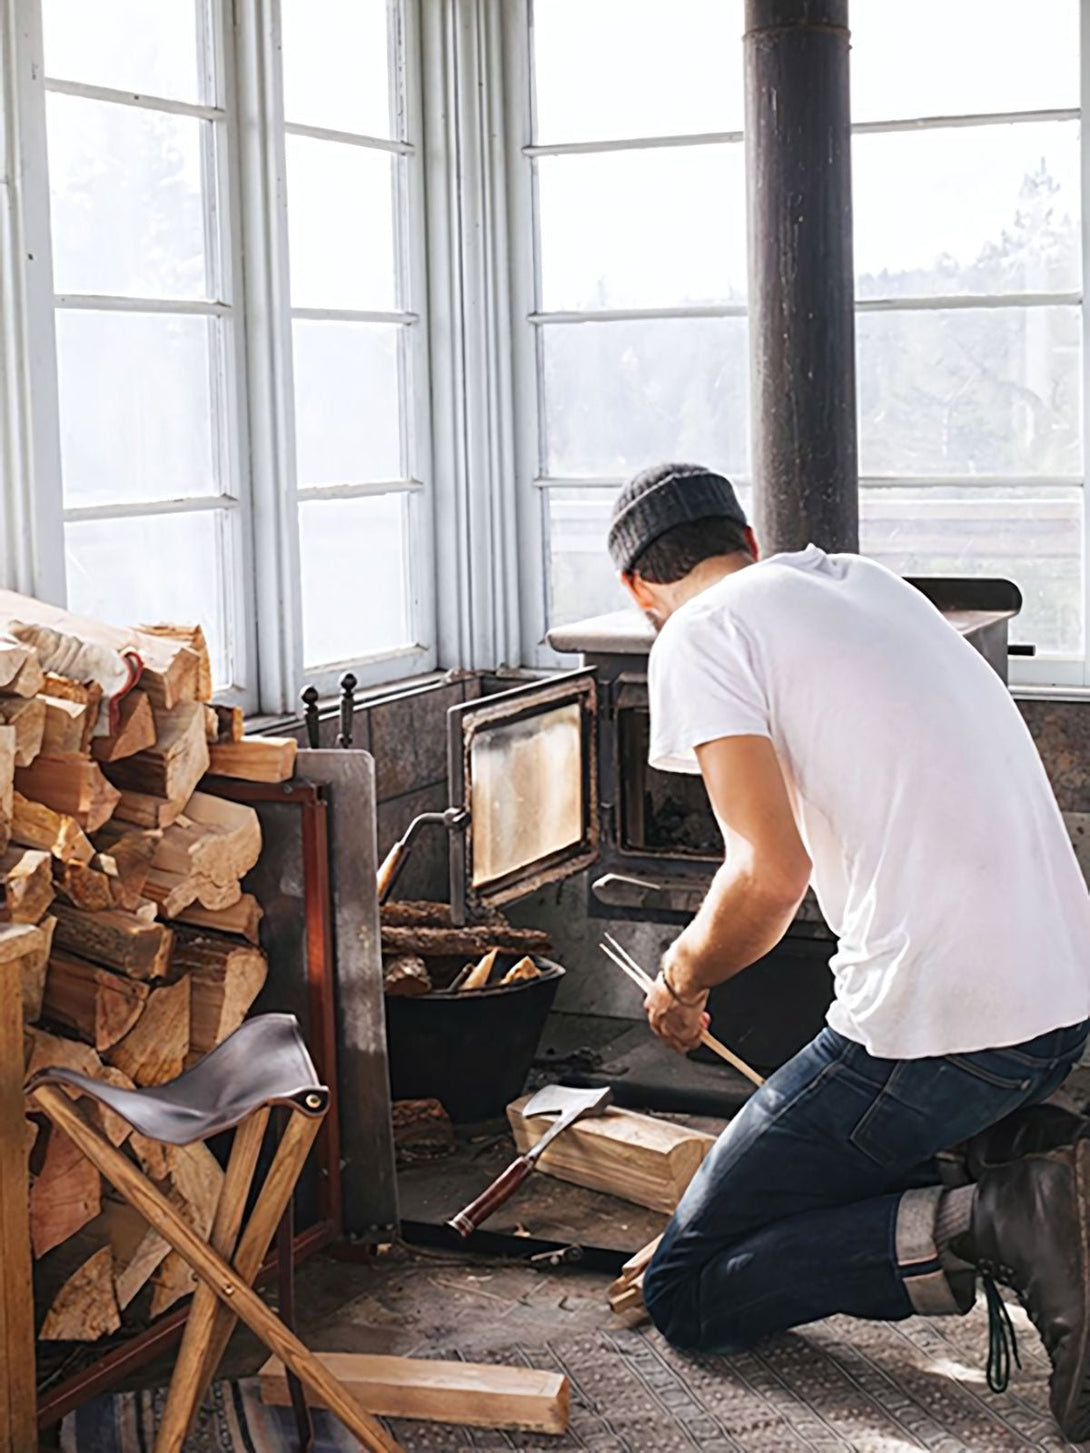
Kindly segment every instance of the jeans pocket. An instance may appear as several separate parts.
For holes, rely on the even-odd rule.
[[[981,1053],[953,1054],[943,1057],[946,1063],[996,1089],[1025,1092],[1031,1089],[1035,1078],[1053,1070],[1055,1060],[1041,1061],[1033,1065],[1004,1051],[986,1051]]]

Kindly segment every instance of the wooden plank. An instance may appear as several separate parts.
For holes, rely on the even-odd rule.
[[[11,726],[15,731],[15,766],[29,766],[41,750],[46,718],[45,702],[40,697],[0,697],[0,724]]]
[[[291,738],[261,737],[254,736],[235,742],[217,742],[210,747],[210,770],[214,775],[265,783],[277,783],[289,780],[293,774],[298,748],[297,742]]]
[[[0,1347],[0,1448],[5,1453],[35,1453],[39,1446],[36,1422],[36,1376],[29,1209],[29,1185],[24,1118],[22,993],[18,960],[0,958]]]
[[[531,1368],[377,1355],[318,1352],[319,1359],[366,1411],[378,1416],[453,1424],[466,1427],[503,1429],[560,1435],[568,1429],[571,1387],[565,1375]],[[260,1386],[262,1401],[272,1405],[289,1406],[290,1398],[283,1364],[274,1358],[261,1367]]]
[[[209,765],[209,748],[205,732],[203,707],[198,703],[189,703],[168,711],[155,711],[156,740],[153,746],[107,765],[107,775],[116,787],[161,798],[184,807]]]
[[[91,748],[94,758],[101,763],[116,762],[155,745],[156,727],[152,706],[146,693],[138,688],[129,692],[122,700],[118,709],[119,720],[117,732],[111,734],[96,736],[92,739]]]
[[[81,755],[52,756],[42,753],[27,768],[17,768],[15,772],[15,787],[23,796],[74,818],[85,831],[94,832],[108,820],[120,798],[120,793],[107,780],[97,764]]]
[[[602,1114],[585,1118],[568,1129],[544,1152],[538,1164],[539,1171],[670,1215],[703,1159],[715,1142],[714,1136],[635,1112],[611,1107]],[[537,1142],[553,1122],[553,1116],[524,1117],[523,1109],[530,1097],[524,1097],[507,1108],[507,1115],[519,1152],[525,1152]]]
[[[140,686],[151,696],[152,704],[166,708],[195,699],[198,682],[199,658],[184,643],[126,628],[112,627],[9,590],[0,590],[0,626],[8,622],[46,627],[69,640],[59,644],[73,647],[79,643],[117,654],[127,651],[137,651],[143,664]],[[77,662],[89,659],[88,654],[70,650],[66,655]],[[76,672],[76,666],[66,664],[62,669]],[[98,677],[97,672],[88,669],[85,675]],[[47,659],[47,668],[53,669],[53,659]]]
[[[30,800],[16,791],[13,800],[13,815],[11,841],[17,845],[50,852],[52,856],[62,862],[73,861],[90,863],[94,855],[94,848],[75,818],[57,812],[41,803]]]

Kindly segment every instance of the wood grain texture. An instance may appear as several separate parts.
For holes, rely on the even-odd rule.
[[[212,745],[210,771],[215,775],[258,782],[277,783],[289,780],[294,771],[298,745],[293,738],[257,737],[246,737],[236,742],[218,742]]]
[[[4,1350],[0,1363],[0,1448],[6,1453],[37,1453],[35,1350],[29,1212],[29,1189],[23,1092],[23,1043],[22,996],[18,959],[0,960],[0,1343]]]

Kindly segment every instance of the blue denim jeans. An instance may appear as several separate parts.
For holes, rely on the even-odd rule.
[[[828,1027],[758,1089],[718,1140],[687,1190],[645,1275],[644,1301],[655,1324],[677,1347],[709,1351],[739,1350],[772,1333],[838,1313],[896,1321],[915,1313],[965,1312],[972,1301],[972,1287],[954,1287],[939,1262],[933,1219],[942,1186],[939,1153],[996,1123],[1016,1108],[1045,1099],[1058,1088],[1083,1052],[1090,1022],[1047,1033],[1016,1047],[912,1060],[880,1059]]]

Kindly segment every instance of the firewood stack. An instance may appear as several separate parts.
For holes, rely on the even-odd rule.
[[[255,811],[198,787],[207,773],[260,781],[286,780],[294,772],[294,740],[243,737],[241,711],[213,705],[208,653],[199,627],[164,625],[121,631],[0,590],[0,959],[19,962],[25,1022],[25,1074],[59,1063],[122,1086],[150,1086],[173,1078],[238,1027],[264,984],[267,966],[257,941],[261,907],[240,885],[261,854],[261,832]],[[182,1260],[127,1205],[106,1196],[98,1173],[61,1132],[33,1116],[25,1122],[31,1178],[30,1217],[41,1340],[90,1342],[119,1329],[124,1311],[150,1283],[141,1306],[156,1316],[194,1286]],[[210,1228],[224,1174],[206,1146],[168,1147],[144,1141],[115,1116],[97,1106],[89,1109],[113,1144],[124,1146],[203,1236]]]

